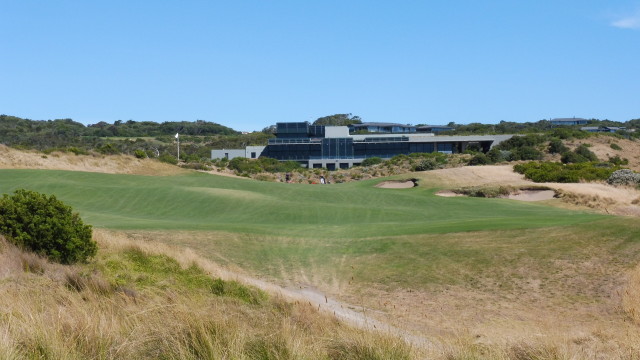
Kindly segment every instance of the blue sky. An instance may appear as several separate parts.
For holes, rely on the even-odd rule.
[[[119,120],[154,121],[209,120],[240,130],[257,130],[280,121],[312,121],[321,116],[350,112],[368,121],[433,124],[512,121],[522,122],[559,117],[583,117],[624,121],[640,117],[640,1],[549,0],[529,1],[416,1],[276,1],[142,1],[0,0],[0,81],[0,113],[34,119],[70,118],[86,124]]]

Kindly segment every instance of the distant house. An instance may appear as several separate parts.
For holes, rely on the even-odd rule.
[[[421,126],[417,127],[417,132],[426,133],[432,133],[436,134],[442,132],[454,130],[454,128],[452,127],[447,126],[443,125],[424,125],[426,126]]]
[[[557,118],[550,120],[551,124],[554,125],[564,126],[579,125],[585,125],[589,122],[587,121],[589,120],[581,118],[577,118],[573,117],[575,118]]]
[[[244,149],[230,149],[212,150],[212,159],[224,159],[230,160],[237,157],[243,157],[251,159],[257,159],[265,149],[265,146],[248,146]]]
[[[416,133],[416,127],[411,125],[407,125],[394,123],[369,122],[366,123],[349,125],[349,132],[354,132],[365,131],[371,133]]]
[[[598,127],[583,127],[579,128],[583,131],[590,132],[601,132],[614,133],[618,131],[626,131],[626,127],[615,127],[605,126],[602,126]]]

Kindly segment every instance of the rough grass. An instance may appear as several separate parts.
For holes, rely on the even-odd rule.
[[[218,295],[212,288],[228,282],[213,279],[197,266],[182,267],[171,256],[148,253],[130,243],[124,248],[101,244],[101,252],[95,264],[68,267],[41,260],[39,273],[25,272],[20,259],[32,257],[3,241],[0,245],[0,325],[0,359],[77,359],[98,358],[121,359],[205,359],[222,358],[245,359],[365,359],[415,358],[417,354],[401,339],[383,334],[349,328],[305,303],[291,303],[277,297],[262,297],[259,303],[245,301],[246,292],[256,292],[238,283],[231,285],[233,291]],[[102,234],[102,242],[112,236]],[[126,273],[130,278],[121,278]]]

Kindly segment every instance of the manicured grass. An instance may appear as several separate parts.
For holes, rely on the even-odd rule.
[[[37,170],[0,170],[0,193],[10,193],[19,187],[55,195],[78,211],[86,222],[98,227],[126,230],[138,229],[157,230],[211,230],[267,236],[280,236],[310,238],[351,239],[385,236],[391,236],[564,226],[594,221],[602,216],[501,199],[445,198],[434,196],[432,189],[382,189],[373,187],[376,181],[326,185],[310,185],[261,182],[196,173],[186,175],[162,177]]]
[[[216,236],[209,232],[182,232],[165,235],[155,232],[147,235],[155,240],[186,246],[225,265],[238,266],[253,273],[286,282],[344,287],[346,292],[371,288],[391,290],[401,288],[432,290],[451,285],[492,293],[503,291],[511,295],[528,293],[527,280],[539,280],[541,287],[554,289],[552,293],[573,294],[587,294],[590,301],[599,301],[602,282],[609,282],[636,264],[640,255],[640,223],[630,218],[604,218],[585,224],[540,228],[391,236],[345,239],[333,238],[269,237],[246,234],[220,234]]]

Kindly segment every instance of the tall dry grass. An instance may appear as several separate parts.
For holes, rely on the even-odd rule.
[[[630,319],[632,321],[639,325],[640,325],[640,264],[629,273],[627,286],[622,291],[624,292],[621,294],[622,300],[622,306],[625,312]]]
[[[586,328],[581,336],[565,334],[552,324],[525,332],[514,323],[514,336],[505,336],[498,342],[464,330],[436,338],[428,348],[413,348],[402,338],[379,332],[355,329],[322,312],[307,302],[293,301],[273,294],[262,304],[247,304],[232,298],[221,298],[204,292],[184,290],[170,286],[145,288],[123,287],[112,284],[107,277],[90,265],[63,266],[18,249],[0,239],[0,359],[422,359],[640,359],[640,339],[638,335],[640,300],[640,266],[630,273],[628,284],[621,296],[621,308],[629,320],[626,337],[621,335],[621,330],[607,327]],[[100,246],[100,254],[112,260],[132,247],[149,255],[159,254],[170,255],[181,263],[185,268],[195,263],[213,276],[225,275],[223,269],[190,251],[97,229],[95,236]]]
[[[221,298],[206,292],[181,290],[170,286],[126,289],[113,285],[98,271],[87,265],[63,266],[24,252],[2,240],[0,247],[0,358],[5,359],[321,359],[407,359],[418,356],[402,339],[379,333],[355,329],[340,323],[334,317],[321,313],[315,307],[303,302],[291,302],[274,295],[263,305],[247,304],[232,298]],[[150,254],[162,252],[172,253],[181,263],[206,262],[190,252],[147,244],[133,244],[126,238],[99,231],[95,234],[103,252],[114,255],[133,246]],[[218,271],[212,263],[207,271]]]

